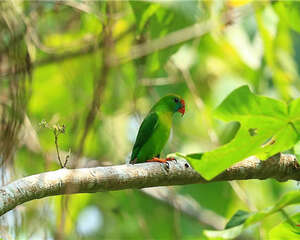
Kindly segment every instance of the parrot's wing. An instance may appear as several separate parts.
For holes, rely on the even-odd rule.
[[[133,163],[133,162],[136,158],[139,152],[141,147],[146,143],[153,133],[158,124],[158,117],[157,113],[153,112],[149,114],[148,115],[143,121],[139,129],[135,144],[133,148],[130,162]]]

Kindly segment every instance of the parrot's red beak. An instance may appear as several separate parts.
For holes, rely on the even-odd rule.
[[[182,115],[183,116],[185,112],[185,103],[183,99],[180,100],[180,101],[182,105],[182,106],[179,110],[178,108],[178,113],[179,111]]]

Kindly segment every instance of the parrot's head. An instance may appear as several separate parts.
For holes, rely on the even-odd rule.
[[[163,109],[169,112],[176,113],[176,112],[180,112],[182,115],[183,116],[185,112],[185,103],[183,99],[179,96],[174,94],[170,94],[160,99],[158,103],[155,106],[155,108]]]

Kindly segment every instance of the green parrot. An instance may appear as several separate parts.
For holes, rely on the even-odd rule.
[[[172,118],[175,112],[179,112],[184,116],[185,110],[185,104],[184,100],[180,97],[174,94],[170,94],[162,98],[153,106],[148,114],[143,121],[139,129],[138,133],[132,152],[130,162],[132,164],[146,162],[158,162],[165,163],[171,160],[176,160],[173,158],[161,159],[160,154],[163,148],[167,142],[169,137],[172,124]]]

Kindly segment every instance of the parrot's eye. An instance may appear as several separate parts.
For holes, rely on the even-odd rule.
[[[180,100],[176,97],[177,98],[174,98],[175,103],[178,103],[179,101]]]

